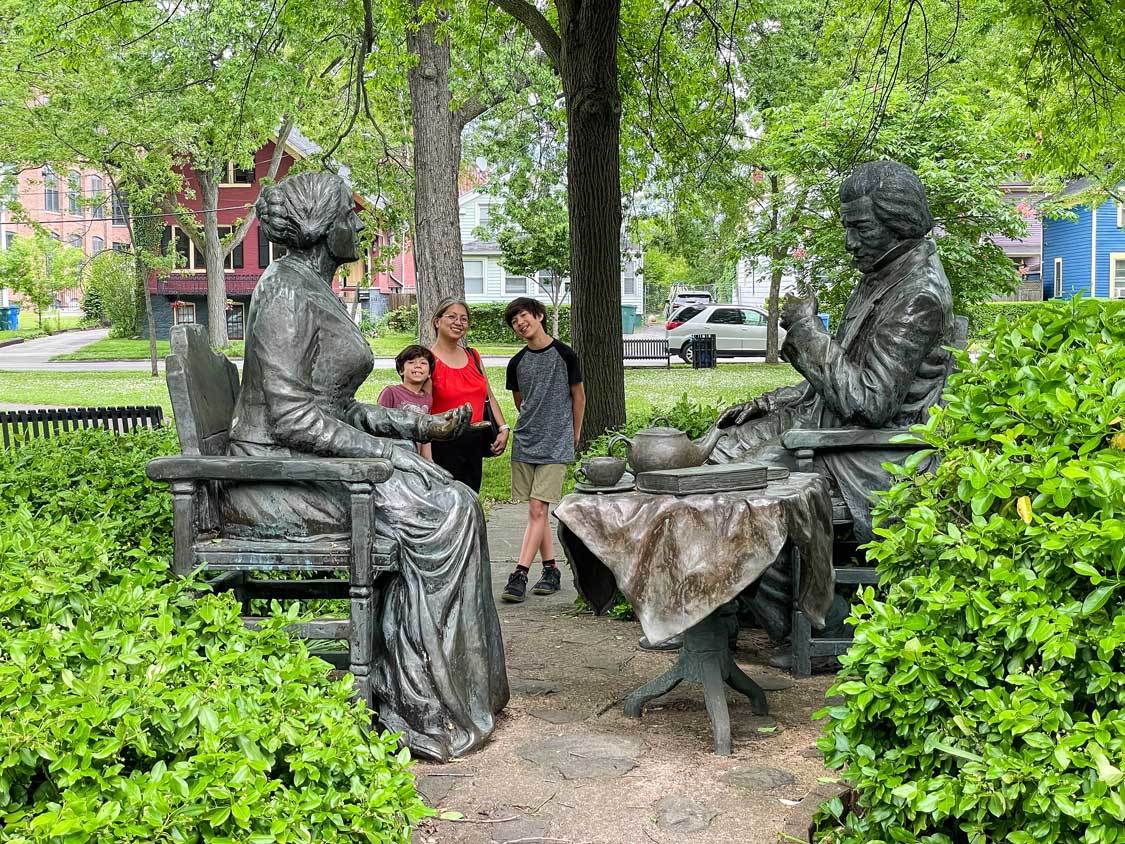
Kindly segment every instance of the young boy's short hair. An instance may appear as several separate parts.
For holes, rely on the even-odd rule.
[[[516,316],[522,311],[526,311],[534,317],[538,319],[545,319],[547,313],[546,308],[542,302],[537,299],[530,297],[519,297],[510,302],[505,309],[505,321],[510,329]]]
[[[432,353],[425,347],[417,344],[406,346],[396,357],[395,362],[396,369],[401,379],[403,377],[405,365],[412,360],[419,358],[424,358],[427,362],[432,373],[434,365],[434,358]]]

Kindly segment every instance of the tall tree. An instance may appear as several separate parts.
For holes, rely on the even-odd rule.
[[[527,27],[559,75],[566,103],[568,212],[571,255],[571,337],[584,362],[588,401],[583,434],[587,439],[625,423],[620,277],[621,265],[620,94],[618,88],[617,51],[621,0],[555,0],[557,29],[537,7],[523,0],[493,0],[494,4]]]
[[[335,52],[352,46],[333,47],[338,34],[352,32],[345,10],[297,0],[282,4],[256,0],[248,3],[82,3],[82,7],[15,4],[3,19],[12,24],[5,44],[6,60],[14,70],[0,77],[0,157],[20,163],[53,160],[111,161],[139,170],[143,160],[182,167],[187,179],[175,183],[149,169],[152,183],[169,183],[162,209],[174,215],[206,264],[210,337],[214,346],[226,346],[224,262],[249,229],[255,211],[250,203],[230,235],[219,235],[217,191],[232,164],[247,168],[266,141],[276,138],[278,150],[266,167],[268,181],[274,178],[288,132],[331,79]],[[175,198],[184,191],[197,195],[203,207],[202,223]]]

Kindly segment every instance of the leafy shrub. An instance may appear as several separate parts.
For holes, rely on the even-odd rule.
[[[156,552],[171,553],[171,499],[166,485],[149,481],[143,469],[150,459],[180,452],[173,427],[154,430],[142,429],[123,437],[96,429],[74,432],[58,438],[27,440],[6,452],[0,464],[0,514],[25,509],[37,520],[53,523],[65,520],[72,522],[97,521],[102,534],[122,549],[148,548]]]
[[[415,794],[406,751],[398,751],[395,735],[371,733],[367,709],[351,700],[351,677],[330,681],[328,667],[282,629],[296,614],[279,615],[254,631],[242,625],[237,604],[227,596],[194,596],[189,582],[168,578],[168,495],[143,477],[146,459],[174,448],[169,431],[117,437],[97,432],[23,444],[0,472],[0,686],[0,711],[21,716],[0,718],[0,837],[8,841],[408,842],[410,827],[428,812]]]
[[[518,344],[522,342],[507,325],[504,320],[504,313],[507,303],[475,303],[469,305],[470,319],[469,344]],[[389,312],[382,317],[379,323],[380,329],[391,332],[416,334],[418,329],[418,314],[416,305],[410,305]],[[560,338],[565,342],[570,342],[570,306],[566,304],[560,306],[559,318]],[[550,331],[550,306],[547,305],[548,312],[546,324]]]
[[[138,299],[134,260],[132,256],[112,250],[100,252],[90,263],[90,276],[87,286],[86,297],[93,291],[99,302],[103,317],[111,324],[110,337],[138,337],[141,331],[142,301]]]
[[[1012,302],[993,301],[974,304],[966,309],[969,320],[970,338],[986,338],[992,336],[996,327],[1003,327],[1043,310],[1057,306],[1057,302],[1047,301],[1016,301]],[[1120,300],[1097,300],[1099,306],[1113,310],[1121,308],[1125,303]]]
[[[857,790],[858,807],[844,818],[839,800],[829,805],[817,839],[822,844],[1009,842],[1013,844],[1125,842],[1125,611],[1121,603],[1125,574],[1125,322],[1098,302],[1079,300],[1042,305],[996,334],[976,365],[963,354],[948,389],[949,404],[916,430],[942,462],[932,474],[915,473],[923,454],[910,458],[876,508],[877,538],[867,554],[878,566],[884,595],[867,588],[851,614],[856,636],[832,693],[845,699],[822,712],[831,720],[819,747]]]

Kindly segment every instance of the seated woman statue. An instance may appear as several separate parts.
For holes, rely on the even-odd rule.
[[[481,510],[473,492],[417,453],[412,443],[457,437],[469,425],[469,406],[432,416],[359,403],[354,394],[373,369],[373,352],[330,285],[338,266],[358,259],[357,233],[364,227],[354,211],[351,193],[339,176],[323,173],[300,173],[264,190],[255,205],[263,234],[289,251],[266,269],[254,291],[246,325],[243,382],[232,422],[229,453],[235,456],[388,458],[396,470],[388,481],[376,485],[373,498],[376,533],[399,542],[401,572],[385,590],[373,672],[373,688],[383,726],[399,732],[414,753],[443,761],[482,746],[494,728],[494,717],[509,700],[501,631],[491,592],[490,565]],[[238,484],[226,489],[223,507],[228,531],[250,538],[307,538],[349,535],[350,498],[344,485],[334,483]]]

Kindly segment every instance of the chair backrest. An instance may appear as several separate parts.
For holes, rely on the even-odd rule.
[[[968,345],[968,340],[969,320],[967,316],[959,315],[955,315],[952,326],[950,330],[950,337],[948,345],[960,350],[965,350]]]
[[[223,355],[211,350],[204,328],[198,325],[179,325],[173,327],[171,335],[171,354],[166,360],[167,382],[182,452],[186,455],[226,455],[231,422],[240,387],[237,367]]]

